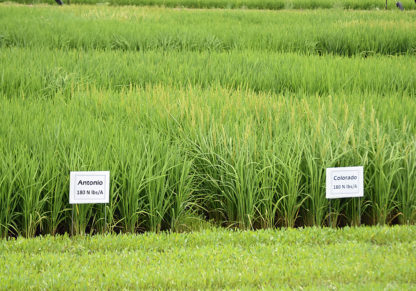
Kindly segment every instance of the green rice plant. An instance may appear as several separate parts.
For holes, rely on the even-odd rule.
[[[244,229],[252,228],[257,220],[257,210],[259,202],[259,198],[258,164],[252,158],[250,149],[252,145],[248,144],[248,139],[239,141],[230,139],[227,135],[230,134],[232,129],[218,128],[211,132],[208,138],[200,137],[199,143],[197,143],[195,156],[196,158],[198,176],[204,180],[204,186],[206,194],[209,198],[211,206],[215,212],[222,214],[226,220],[228,225],[240,227]],[[247,134],[248,126],[246,129]]]
[[[19,154],[24,157],[23,165],[18,166],[23,168],[16,180],[18,188],[15,194],[18,195],[19,204],[21,205],[21,212],[19,216],[21,223],[23,236],[28,237],[33,237],[39,229],[41,231],[44,224],[47,218],[46,204],[50,194],[45,191],[46,184],[44,181],[44,176],[46,173],[42,171],[38,162],[37,158],[31,158],[30,150],[26,148],[21,148]]]
[[[154,86],[105,89],[92,85],[88,88],[74,88],[69,98],[59,91],[53,98],[21,98],[2,95],[0,99],[0,174],[2,202],[2,235],[57,234],[71,231],[72,210],[68,200],[69,171],[110,170],[111,182],[110,203],[106,205],[107,230],[117,232],[132,232],[193,229],[191,221],[199,217],[220,225],[244,228],[270,228],[283,226],[326,225],[328,202],[325,198],[323,176],[326,167],[363,165],[365,176],[365,196],[360,202],[348,199],[331,203],[331,226],[356,225],[360,223],[357,206],[361,206],[362,224],[376,224],[386,217],[385,223],[404,223],[405,208],[414,209],[412,186],[414,174],[415,99],[407,96],[350,93],[321,97],[308,94],[276,94],[243,89],[226,88],[213,84],[208,88],[193,85],[179,87],[160,84]],[[76,205],[75,210],[75,233],[104,233],[104,206]]]
[[[336,131],[331,127],[327,132],[332,132],[329,137],[325,129],[325,121],[323,121],[324,113],[315,114],[312,112],[313,108],[309,108],[308,102],[303,104],[306,115],[307,121],[311,126],[309,141],[304,147],[303,170],[305,181],[305,192],[308,198],[304,204],[306,215],[305,220],[308,225],[313,225],[322,226],[327,215],[328,209],[328,201],[325,196],[325,182],[326,176],[325,172],[327,167],[333,167],[342,154],[337,146],[337,141],[339,137]],[[322,110],[320,107],[318,110]]]
[[[399,218],[402,224],[414,224],[416,220],[416,179],[414,178],[416,174],[416,165],[414,161],[416,160],[416,147],[415,142],[407,144],[409,145],[404,146],[403,153],[404,155],[401,161],[400,169],[396,177],[397,178],[398,192],[397,199],[398,205],[397,207],[400,214]]]
[[[261,169],[258,173],[260,181],[259,193],[260,199],[258,208],[258,212],[260,223],[261,228],[273,228],[277,226],[277,222],[283,218],[278,216],[278,208],[280,200],[280,196],[278,190],[280,180],[278,179],[279,175],[279,169],[277,156],[269,153],[270,152],[265,152],[265,155],[262,159],[262,164]]]
[[[89,204],[69,205],[69,183],[68,178],[63,178],[69,176],[70,171],[79,171],[86,170],[87,167],[85,166],[88,162],[84,160],[82,153],[83,150],[82,139],[74,134],[73,130],[68,130],[66,133],[66,137],[70,139],[73,138],[71,144],[68,145],[61,141],[61,154],[62,162],[61,166],[63,170],[60,174],[59,178],[61,181],[61,186],[67,186],[64,188],[60,188],[59,193],[66,194],[63,202],[60,206],[58,201],[53,201],[56,203],[51,207],[56,208],[52,210],[56,217],[59,212],[59,206],[65,207],[61,211],[68,209],[66,217],[61,219],[65,219],[67,224],[66,231],[71,233],[83,235],[86,234],[86,230],[91,218],[93,215],[93,205]],[[66,127],[65,123],[60,125],[61,126]],[[55,224],[53,220],[51,225]],[[55,192],[57,189],[52,188]]]
[[[107,89],[117,92],[125,91],[137,87],[171,86],[177,88],[194,86],[203,88],[220,87],[237,90],[243,88],[258,92],[317,96],[359,94],[378,94],[382,96],[395,96],[400,100],[409,96],[416,96],[416,68],[412,65],[413,58],[409,56],[397,57],[378,56],[370,58],[355,57],[351,58],[328,56],[311,56],[295,54],[237,51],[228,53],[186,52],[146,52],[142,53],[102,51],[57,51],[41,49],[25,49],[13,48],[4,50],[4,54],[0,54],[0,92],[10,98],[51,98],[57,90],[45,91],[51,78],[44,77],[58,67],[73,78],[66,82],[56,95],[70,98],[76,91],[81,92],[90,88],[95,88],[99,91]],[[391,102],[391,98],[382,98],[379,102],[385,99]]]
[[[119,174],[120,164],[124,163],[124,158],[122,155],[115,157],[114,154],[114,146],[113,139],[117,138],[117,133],[113,127],[110,132],[107,133],[106,139],[108,143],[101,143],[98,149],[94,152],[94,156],[92,164],[86,170],[93,170],[97,169],[102,170],[108,170],[110,173],[110,194],[109,203],[99,205],[92,211],[96,212],[96,217],[92,224],[90,222],[90,233],[101,233],[109,231],[114,231],[115,228],[119,226],[123,219],[118,212],[121,194],[125,188],[120,187],[120,180],[124,177]],[[124,144],[120,143],[117,143],[122,149]],[[105,123],[105,120],[98,121]],[[90,146],[93,147],[94,143]],[[90,152],[91,148],[87,151]],[[106,113],[102,112],[100,113],[104,114]],[[101,135],[104,133],[98,133]]]
[[[39,158],[38,163],[40,168],[40,172],[43,174],[42,181],[44,184],[44,195],[47,196],[47,201],[45,206],[47,214],[47,218],[45,223],[45,227],[48,233],[55,234],[57,233],[59,228],[63,227],[65,219],[65,212],[69,210],[66,204],[67,196],[66,198],[67,191],[62,191],[62,189],[69,189],[69,181],[61,179],[62,176],[67,174],[67,170],[62,164],[60,155],[65,152],[62,148],[62,138],[65,134],[63,132],[62,123],[61,121],[57,123],[55,128],[45,128],[43,134],[48,137],[44,139],[36,139],[35,135],[30,134],[28,138],[31,139],[35,139],[37,141],[31,144],[33,150]],[[50,112],[42,110],[47,116]],[[56,161],[53,163],[50,161]]]
[[[137,144],[125,148],[126,152],[128,148],[135,150],[123,153],[129,155],[120,161],[119,171],[117,171],[119,177],[118,180],[119,182],[118,187],[121,189],[119,195],[118,208],[122,221],[123,229],[124,231],[133,233],[140,228],[142,223],[141,218],[143,219],[145,206],[144,203],[144,191],[147,182],[146,177],[147,170],[146,167],[145,159],[136,157],[143,152],[143,143],[138,142]],[[133,163],[130,161],[139,161]]]
[[[198,190],[199,194],[202,198],[200,202],[199,208],[203,210],[206,217],[210,220],[214,220],[221,224],[223,223],[226,218],[222,207],[221,194],[221,184],[218,182],[219,178],[215,175],[219,173],[215,166],[222,159],[214,153],[212,148],[206,148],[210,150],[208,153],[203,143],[195,143],[191,141],[192,147],[192,156],[194,157],[193,168],[193,172],[195,175],[196,183],[200,186]],[[201,140],[205,142],[204,138]]]
[[[368,207],[370,206],[369,201],[366,197],[370,191],[372,185],[369,182],[365,177],[367,173],[371,171],[371,168],[368,168],[368,159],[369,149],[358,146],[358,144],[354,144],[353,148],[343,160],[345,160],[344,166],[350,166],[359,165],[363,166],[364,170],[364,198],[356,198],[344,199],[342,207],[343,207],[343,213],[342,217],[347,224],[353,226],[361,226],[362,217]],[[352,132],[351,138],[353,138],[354,142],[361,137]]]
[[[171,206],[172,200],[172,194],[168,178],[170,167],[172,162],[169,156],[163,158],[167,159],[158,159],[158,154],[154,152],[155,156],[150,155],[146,158],[149,165],[147,175],[151,177],[146,186],[145,199],[146,206],[145,210],[148,217],[148,224],[147,228],[151,231],[158,232],[162,229],[162,223]],[[153,160],[153,156],[156,160]]]
[[[294,227],[299,216],[300,210],[307,198],[304,194],[304,189],[305,185],[302,182],[303,174],[301,170],[301,166],[303,149],[298,136],[296,140],[292,140],[293,143],[289,145],[284,145],[277,159],[279,175],[278,176],[279,181],[278,186],[280,197],[277,203],[278,210],[282,218],[283,216],[283,225],[287,227]]]
[[[292,9],[328,9],[332,8],[341,9],[365,9],[369,10],[376,9],[385,9],[385,2],[374,0],[336,0],[338,1],[330,0],[258,0],[202,0],[204,1],[196,0],[112,0],[103,3],[97,0],[71,0],[63,3],[68,4],[87,4],[91,5],[96,4],[115,5],[156,6],[178,8],[193,8],[204,9],[208,8],[235,9],[265,9],[269,10]],[[16,0],[13,2],[29,4],[35,4],[46,3],[52,5],[56,3],[51,0]],[[396,9],[394,1],[388,1],[387,6],[389,10]],[[414,6],[404,2],[403,4],[406,10],[414,9]],[[1,0],[0,2],[5,2],[5,0]]]
[[[330,227],[334,228],[338,226],[342,210],[343,210],[343,204],[341,199],[331,199],[328,203],[329,207],[328,210],[328,214],[326,215],[327,221],[327,225]]]
[[[68,233],[71,228],[73,206],[75,211],[75,233],[80,234],[105,232],[180,231],[188,229],[191,219],[203,218],[220,225],[244,229],[317,225],[341,225],[415,223],[415,192],[416,72],[414,64],[415,33],[413,12],[347,11],[340,9],[305,11],[196,10],[156,8],[67,6],[57,9],[46,6],[30,7],[1,3],[0,9],[0,236]],[[68,205],[69,172],[76,170],[111,170],[110,204],[105,205]],[[326,167],[363,165],[365,173],[365,195],[363,199],[332,200],[330,213],[324,191]],[[298,0],[281,2],[233,1],[200,2],[189,0],[183,6],[201,7],[257,5],[261,8],[341,8],[378,7],[373,0],[359,1]],[[168,6],[184,2],[173,0],[164,2]]]
[[[47,192],[50,193],[48,203],[47,201],[48,216],[47,225],[48,229],[48,233],[53,235],[57,233],[59,228],[64,224],[66,218],[65,214],[69,209],[66,204],[66,198],[64,194],[67,194],[61,189],[69,189],[69,184],[67,180],[61,179],[61,176],[65,175],[66,173],[61,172],[57,165],[50,163],[46,160],[43,164],[47,167],[43,169],[51,178],[47,183],[45,187]],[[56,158],[49,155],[48,158]]]
[[[310,146],[305,149],[305,158],[306,166],[304,171],[305,179],[305,191],[307,194],[309,199],[305,201],[304,206],[307,212],[307,225],[315,225],[322,226],[328,209],[328,202],[325,196],[325,168],[331,166],[330,162],[322,159],[321,157],[317,157]],[[328,143],[321,146],[324,152],[327,151]]]
[[[96,223],[97,217],[97,213],[96,213],[94,204],[74,204],[76,205],[72,205],[73,219],[71,222],[72,225],[68,228],[72,227],[73,229],[70,230],[71,234],[79,235],[83,235],[87,234],[87,228],[89,225],[93,225]]]
[[[359,147],[356,141],[360,138],[360,134],[357,134],[357,130],[353,123],[350,124],[340,125],[334,123],[334,127],[338,127],[333,131],[338,131],[335,144],[334,142],[334,149],[328,150],[331,156],[330,167],[364,166],[364,171],[367,171],[367,162],[366,158],[367,152]],[[349,198],[345,199],[335,199],[331,205],[331,223],[333,227],[338,226],[342,219],[349,225],[357,226],[361,224],[361,211],[365,208],[362,202],[362,198]],[[348,116],[349,107],[345,105],[345,116]],[[365,189],[369,185],[365,185]]]
[[[338,9],[297,11],[219,10],[197,10],[144,7],[68,6],[59,8],[44,6],[20,6],[2,3],[0,11],[0,47],[20,47],[46,49],[85,50],[148,51],[156,50],[165,52],[174,51],[215,52],[241,50],[275,52],[289,52],[319,55],[326,54],[333,55],[370,57],[376,54],[389,55],[415,54],[416,33],[414,29],[414,12],[398,13],[394,11],[346,11]],[[57,74],[50,83],[49,91],[58,88],[75,77],[55,68],[49,75]]]
[[[258,167],[256,162],[251,161],[250,156],[250,151],[243,148],[240,152],[234,166],[231,168],[232,170],[231,174],[233,178],[231,188],[227,196],[230,197],[235,197],[236,212],[235,221],[238,222],[239,227],[243,229],[252,228],[257,220],[259,199],[259,184]]]
[[[198,175],[198,176],[203,182],[207,197],[212,198],[208,200],[210,212],[214,214],[218,220],[225,220],[234,225],[240,223],[242,227],[248,218],[245,216],[244,209],[238,208],[237,202],[238,203],[235,190],[237,175],[235,172],[235,168],[222,156],[218,153],[215,152],[214,148],[206,147],[206,145],[201,144],[195,149],[199,152],[195,153]],[[240,220],[242,217],[243,221]]]
[[[172,168],[172,172],[168,179],[172,179],[173,186],[173,203],[170,210],[169,217],[169,227],[172,231],[189,230],[187,225],[193,222],[189,219],[196,219],[198,207],[196,198],[194,197],[194,193],[196,190],[195,180],[192,173],[193,160],[189,160],[186,156],[183,158],[183,162],[180,166]]]
[[[17,181],[19,174],[23,169],[18,166],[16,159],[23,159],[23,156],[17,154],[17,149],[4,151],[5,147],[2,143],[2,148],[0,160],[1,164],[0,171],[1,175],[0,182],[0,237],[2,238],[6,237],[10,234],[18,234],[20,227],[17,220],[18,214],[18,201],[16,193],[18,188]]]
[[[171,145],[154,141],[160,140],[160,135],[154,132],[147,137],[153,142],[144,148],[145,169],[146,181],[144,188],[144,211],[146,215],[147,230],[158,232],[167,225],[171,229],[178,229],[182,219],[186,216],[186,212],[189,208],[192,197],[192,178],[190,170],[192,163],[180,155],[180,153],[172,148],[175,145]]]
[[[118,179],[112,179],[110,186],[110,192],[112,197],[109,203],[105,205],[105,211],[104,215],[106,219],[104,227],[104,232],[113,232],[120,227],[119,225],[124,221],[124,217],[122,217],[118,211],[118,206],[121,187],[118,187],[119,185]],[[110,169],[110,173],[117,173],[116,167]],[[123,230],[127,231],[126,229]]]
[[[402,158],[397,146],[388,142],[386,136],[381,130],[378,121],[373,120],[375,128],[371,127],[370,130],[370,140],[369,163],[370,171],[372,175],[369,182],[374,188],[370,189],[372,218],[374,223],[383,225],[393,220],[397,214],[395,212],[397,206],[396,197],[399,191],[398,185],[394,184],[395,178],[398,174],[400,170],[400,162]]]

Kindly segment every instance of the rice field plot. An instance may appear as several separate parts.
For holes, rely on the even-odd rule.
[[[37,5],[33,6],[22,6],[3,4],[0,10],[0,47],[34,47],[56,49],[78,49],[88,50],[93,49],[147,51],[151,50],[174,51],[205,51],[264,50],[268,52],[290,52],[320,55],[324,54],[348,56],[356,55],[369,56],[376,54],[387,55],[416,54],[416,12],[384,11],[314,10],[264,11],[242,10],[199,10],[135,7],[113,7],[79,6],[55,7]]]
[[[361,201],[362,224],[415,223],[415,189],[416,121],[415,117],[416,103],[413,97],[392,98],[373,95],[350,94],[333,97],[282,95],[221,88],[202,89],[195,86],[181,89],[160,85],[146,88],[128,88],[118,92],[93,88],[74,91],[70,97],[58,92],[51,98],[2,98],[0,120],[1,143],[2,215],[3,235],[16,234],[27,236],[70,231],[71,213],[68,203],[68,173],[72,170],[112,170],[111,202],[107,207],[109,228],[117,232],[131,232],[192,229],[193,222],[207,219],[217,224],[244,229],[302,225],[328,225],[328,203],[325,197],[325,168],[333,166],[364,165],[366,170],[365,199]],[[84,206],[77,208],[76,233],[101,232],[104,226],[103,206]],[[358,225],[360,221],[355,200],[347,199],[333,204],[333,223],[340,225]]]
[[[396,9],[396,1],[390,1],[368,0],[110,0],[106,1],[100,0],[64,0],[63,4],[86,4],[109,5],[122,5],[153,6],[183,8],[197,8],[201,9],[206,8],[233,9],[263,9],[270,10],[293,9],[350,9],[373,10],[378,10],[387,9],[391,10]],[[56,5],[55,1],[49,0],[17,0],[13,2],[32,4],[46,3]],[[405,10],[414,10],[416,7],[412,1],[401,1]],[[8,2],[5,0],[0,0],[0,2]]]
[[[70,98],[74,91],[93,86],[97,88],[118,92],[133,87],[142,87],[160,85],[172,86],[177,88],[191,86],[195,86],[203,88],[218,87],[233,89],[241,88],[257,92],[282,94],[289,93],[304,95],[370,94],[382,96],[416,97],[416,68],[413,56],[375,56],[367,58],[356,56],[349,58],[330,56],[303,55],[291,53],[272,53],[252,51],[210,52],[169,52],[151,51],[147,52],[115,51],[52,50],[43,48],[4,48],[0,58],[0,65],[2,69],[0,81],[0,93],[11,98],[28,98],[51,97],[58,91]]]
[[[103,211],[108,214],[108,232],[125,233],[195,230],[203,223],[239,229],[258,229],[311,226],[330,226],[414,224],[416,220],[416,117],[415,15],[413,11],[354,11],[335,9],[267,11],[259,10],[200,10],[153,7],[116,7],[77,5],[61,7],[0,4],[0,237],[6,237],[62,234],[71,230],[71,209],[68,203],[69,172],[77,170],[111,170],[111,199],[108,205],[84,205],[75,207],[75,234],[105,233]],[[325,167],[363,165],[365,169],[365,197],[361,200],[346,199],[335,202],[330,213],[325,195]]]

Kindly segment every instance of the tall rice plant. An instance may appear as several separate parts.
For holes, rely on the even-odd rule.
[[[406,224],[414,224],[416,221],[416,144],[414,141],[403,147],[403,153],[404,155],[402,160],[399,172],[397,174],[397,183],[399,191],[397,196],[398,208],[400,215],[400,219],[401,223]]]
[[[118,198],[118,210],[122,220],[120,222],[124,231],[133,233],[143,227],[144,229],[143,222],[145,204],[144,197],[145,199],[144,191],[146,184],[147,165],[145,157],[141,155],[144,153],[144,148],[150,145],[143,144],[143,142],[137,142],[136,144],[126,148],[124,153],[125,157],[120,160],[119,166],[115,180],[119,181],[118,182],[119,193]]]
[[[277,156],[278,178],[278,186],[280,197],[277,203],[278,210],[283,220],[283,225],[287,227],[294,227],[299,215],[302,206],[307,198],[304,194],[304,190],[305,185],[302,183],[303,175],[301,168],[303,149],[302,145],[299,144],[299,140],[292,140],[293,144],[288,144],[282,145],[280,152]]]
[[[253,158],[249,143],[246,139],[240,143],[237,138],[233,139],[228,137],[224,128],[213,130],[209,133],[208,138],[200,137],[200,143],[196,145],[195,162],[197,174],[203,181],[204,192],[209,196],[210,207],[216,208],[215,212],[221,213],[226,220],[228,225],[233,226],[237,226],[245,229],[253,227],[254,223],[257,218],[257,213],[260,197],[259,193],[258,164]]]
[[[194,173],[192,171],[193,165],[193,161],[186,156],[184,156],[182,161],[178,166],[173,168],[169,178],[172,182],[173,186],[173,200],[169,215],[169,229],[174,231],[187,230],[189,219],[193,219],[198,209],[197,200],[195,196],[197,186],[195,183]]]
[[[22,168],[22,169],[17,178],[18,188],[16,194],[17,194],[21,212],[20,216],[22,231],[22,235],[26,237],[33,237],[39,229],[42,232],[42,228],[46,222],[47,216],[47,210],[46,205],[50,194],[45,189],[46,186],[45,175],[47,175],[40,166],[39,159],[31,156],[33,155],[28,148],[22,148],[19,154],[25,158],[19,162],[24,164],[17,165]]]
[[[19,213],[18,196],[15,194],[18,193],[18,182],[17,180],[21,173],[18,173],[24,169],[20,167],[21,163],[17,161],[24,158],[24,156],[20,155],[18,149],[12,149],[4,151],[4,147],[0,156],[0,238],[6,237],[11,234],[17,234],[20,229],[20,225],[17,220],[18,214]]]
[[[259,172],[258,171],[260,190],[259,188],[260,195],[260,199],[258,208],[260,224],[261,228],[273,228],[277,226],[277,222],[283,218],[281,217],[279,218],[278,208],[281,196],[281,193],[279,193],[279,185],[280,179],[278,179],[279,175],[279,165],[277,156],[274,154],[272,154],[268,151],[263,152],[264,156],[261,160],[261,168]]]
[[[397,204],[396,196],[399,192],[398,185],[394,184],[395,178],[400,171],[401,153],[400,153],[397,145],[392,144],[387,140],[387,136],[382,132],[378,121],[375,121],[374,131],[370,133],[369,167],[368,171],[372,174],[369,182],[370,186],[370,194],[372,218],[374,224],[384,225],[392,220],[396,214],[395,211]]]

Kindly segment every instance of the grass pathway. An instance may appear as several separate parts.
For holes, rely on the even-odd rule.
[[[399,290],[414,289],[416,285],[416,226],[411,226],[388,227],[329,229],[313,228],[258,231],[232,231],[213,229],[192,233],[170,233],[135,235],[102,235],[71,238],[67,236],[45,237],[0,241],[0,289],[52,289],[56,290],[81,289],[164,289],[168,288],[181,289],[268,289],[285,288],[370,290],[387,288]]]

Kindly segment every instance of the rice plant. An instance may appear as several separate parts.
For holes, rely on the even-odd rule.
[[[374,0],[341,0],[261,0],[206,0],[202,1],[198,0],[111,0],[104,3],[107,5],[112,5],[116,6],[120,5],[151,6],[157,6],[177,8],[194,8],[203,9],[210,8],[233,9],[261,9],[270,10],[293,9],[329,9],[333,8],[338,9],[364,9],[368,10],[381,9],[385,9],[385,2]],[[31,4],[41,4],[39,3],[55,4],[53,0],[16,0],[13,2]],[[71,0],[63,4],[102,4],[99,0]],[[387,1],[387,7],[389,10],[396,9],[394,1]],[[414,6],[405,2],[403,4],[406,10],[414,9]]]
[[[204,223],[244,229],[308,226],[330,226],[390,224],[414,224],[416,219],[415,197],[416,69],[414,65],[414,45],[413,12],[347,11],[340,9],[301,11],[196,10],[156,8],[71,6],[58,10],[48,6],[31,7],[8,4],[0,4],[0,237],[70,233],[73,221],[75,234],[95,234],[104,232],[185,231]],[[68,205],[69,172],[108,169],[111,177],[110,203],[103,205]],[[325,197],[325,171],[326,167],[364,166],[364,198],[327,201]],[[302,1],[286,1],[285,8],[298,8]]]
[[[319,55],[326,54],[334,55],[370,57],[374,55],[414,55],[416,37],[413,12],[399,13],[395,11],[353,11],[336,9],[307,11],[301,10],[274,11],[240,10],[196,10],[143,7],[67,6],[60,10],[55,7],[35,6],[28,7],[2,4],[0,11],[0,47],[9,47],[75,50],[107,50],[140,52],[155,50],[169,52],[173,51],[218,52],[241,50],[273,52],[288,52]],[[53,86],[61,86],[71,75],[59,74],[61,78]]]

